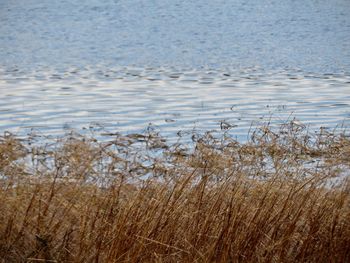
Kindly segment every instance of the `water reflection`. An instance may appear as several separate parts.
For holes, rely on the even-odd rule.
[[[181,72],[172,68],[147,69],[137,68],[116,68],[107,70],[73,70],[61,73],[53,72],[39,72],[19,77],[13,74],[3,73],[0,79],[0,131],[8,130],[17,133],[24,134],[34,128],[49,134],[60,134],[67,129],[75,129],[82,130],[88,126],[115,132],[140,132],[150,123],[159,127],[163,134],[173,138],[179,130],[206,130],[219,129],[222,123],[231,124],[231,132],[238,136],[245,136],[252,122],[269,117],[274,124],[285,121],[292,115],[312,128],[333,127],[342,123],[349,126],[350,122],[350,76],[346,74],[321,75],[298,72],[263,72],[251,70],[244,71],[194,70]]]

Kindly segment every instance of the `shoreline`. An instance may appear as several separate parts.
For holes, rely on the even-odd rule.
[[[326,131],[318,134],[311,133],[291,121],[276,131],[267,126],[261,127],[253,132],[248,143],[240,143],[229,137],[216,138],[207,133],[194,139],[192,148],[187,144],[169,144],[156,132],[151,130],[146,134],[116,135],[110,142],[100,142],[92,138],[72,136],[45,146],[25,145],[10,135],[0,137],[0,196],[1,200],[0,255],[6,262],[26,261],[30,262],[43,261],[50,262],[85,261],[118,262],[122,261],[165,262],[217,262],[238,261],[285,262],[306,261],[311,262],[324,261],[345,262],[349,259],[350,225],[350,188],[349,174],[340,178],[342,170],[349,171],[350,138],[343,133],[333,134]]]

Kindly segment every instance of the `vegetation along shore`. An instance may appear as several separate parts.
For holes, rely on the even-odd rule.
[[[350,139],[345,132],[332,132],[322,129],[316,132],[310,132],[303,126],[293,121],[276,128],[262,126],[251,132],[248,142],[238,142],[226,134],[218,138],[210,133],[192,136],[192,143],[169,143],[152,129],[140,134],[114,134],[109,141],[100,141],[87,136],[68,135],[58,140],[49,140],[41,144],[32,143],[29,137],[24,139],[5,133],[0,138],[0,262],[221,262],[350,262],[350,184],[349,180],[350,152]]]

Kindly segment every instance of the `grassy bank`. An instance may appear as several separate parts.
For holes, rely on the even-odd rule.
[[[334,134],[323,130],[312,134],[302,126],[292,121],[274,130],[267,127],[261,127],[250,134],[250,141],[240,143],[225,135],[215,139],[210,133],[194,136],[192,144],[178,143],[170,145],[154,131],[150,130],[142,134],[116,135],[108,142],[99,142],[91,138],[76,135],[38,145],[31,143],[31,138],[20,140],[9,134],[2,135],[0,142],[0,262],[350,262],[350,182],[344,174],[350,170],[350,139],[343,133]]]

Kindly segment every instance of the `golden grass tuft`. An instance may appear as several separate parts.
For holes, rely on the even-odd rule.
[[[343,262],[350,262],[350,185],[348,177],[350,162],[350,139],[343,133],[334,134],[324,130],[311,134],[298,124],[291,122],[277,129],[262,127],[253,132],[248,142],[240,143],[226,135],[218,138],[209,133],[195,137],[192,147],[184,143],[168,144],[152,129],[144,134],[116,135],[108,142],[99,142],[88,137],[68,136],[60,141],[37,146],[20,140],[9,134],[0,137],[0,262]]]

